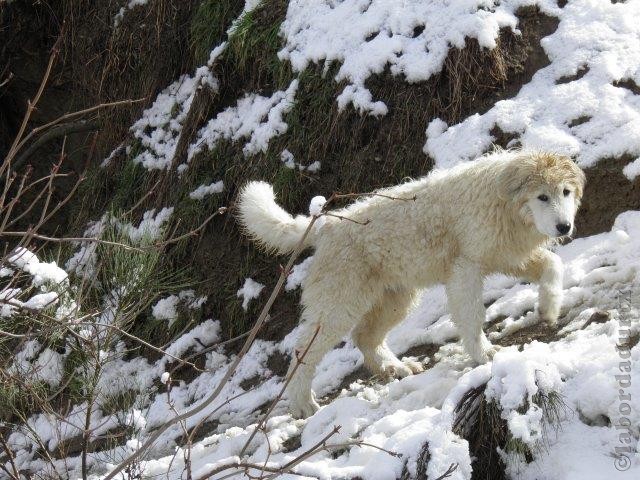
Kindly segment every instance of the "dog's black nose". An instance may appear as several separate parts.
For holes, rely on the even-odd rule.
[[[556,226],[557,231],[562,235],[566,235],[571,229],[571,224],[567,223],[558,223]]]

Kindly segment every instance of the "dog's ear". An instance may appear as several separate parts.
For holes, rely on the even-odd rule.
[[[520,155],[506,161],[502,169],[497,178],[498,189],[498,193],[501,198],[505,200],[510,200],[519,195],[524,189],[524,188],[532,179],[536,169],[536,164],[534,159],[528,155]]]
[[[575,195],[578,202],[580,201],[583,195],[584,189],[586,182],[586,177],[584,172],[576,163],[569,159],[567,160],[571,163],[569,168],[571,173],[571,182],[575,188]]]

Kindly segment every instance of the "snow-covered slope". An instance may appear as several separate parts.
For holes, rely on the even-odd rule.
[[[602,479],[614,474],[626,458],[629,470],[615,478],[636,478],[640,470],[639,432],[640,408],[631,400],[640,397],[639,303],[640,295],[640,211],[621,214],[611,232],[577,240],[557,249],[565,263],[565,302],[560,331],[545,331],[533,312],[536,287],[502,276],[490,278],[485,289],[488,308],[487,330],[504,346],[490,364],[474,367],[455,338],[456,334],[446,309],[443,290],[439,287],[425,292],[417,309],[390,334],[390,345],[398,354],[425,344],[436,353],[430,357],[418,356],[428,367],[424,373],[400,380],[371,379],[361,371],[353,381],[344,380],[361,366],[362,356],[349,342],[329,353],[318,367],[313,387],[323,400],[323,408],[308,420],[295,420],[288,414],[286,398],[276,406],[261,434],[252,439],[243,456],[241,452],[268,404],[276,398],[284,380],[272,371],[273,359],[291,351],[295,330],[280,343],[256,341],[219,399],[183,424],[189,431],[199,424],[200,434],[189,450],[194,478],[223,466],[228,474],[238,462],[279,468],[303,454],[339,427],[339,431],[329,436],[325,448],[315,451],[291,470],[296,477],[390,479],[399,478],[405,469],[413,475],[423,446],[427,443],[431,459],[426,468],[430,479],[443,474],[451,464],[458,464],[450,479],[469,479],[472,460],[466,440],[451,431],[457,407],[467,390],[486,384],[485,397],[498,403],[512,437],[529,446],[535,454],[531,463],[512,453],[504,457],[513,478]],[[135,428],[122,447],[89,455],[97,473],[106,472],[169,418],[198,405],[220,381],[234,357],[227,357],[223,345],[205,353],[205,371],[189,383],[168,380],[169,355],[151,364],[142,358],[124,360],[125,350],[114,354],[122,358],[108,363],[100,383],[103,392],[133,389],[145,392],[160,384],[159,393],[131,411],[105,416],[98,411],[91,422],[105,432],[126,418]],[[37,458],[33,431],[53,450],[62,440],[79,435],[82,406],[71,413],[61,436],[59,419],[41,413],[28,421],[32,432],[24,428],[8,437],[21,467],[36,469],[45,462]],[[186,449],[179,424],[165,431],[140,468],[145,475],[181,479]],[[217,322],[209,320],[184,335],[167,349],[168,354],[177,357],[200,351],[219,340]],[[534,403],[537,394],[558,396],[564,404],[557,424],[545,426],[545,412]],[[58,461],[77,469],[78,457]]]
[[[467,441],[453,427],[458,405],[470,389],[486,385],[483,398],[498,404],[512,441],[532,451],[530,462],[512,452],[502,452],[511,479],[568,479],[637,478],[640,473],[640,346],[640,211],[628,211],[617,218],[613,230],[557,247],[565,263],[565,303],[559,332],[539,325],[535,309],[536,287],[500,275],[488,279],[485,291],[488,336],[503,347],[491,364],[474,367],[463,352],[447,312],[443,287],[426,291],[415,311],[390,334],[389,345],[398,354],[409,350],[428,366],[424,373],[401,380],[370,379],[361,369],[362,357],[349,341],[329,353],[317,368],[314,386],[324,408],[307,420],[293,420],[288,413],[286,397],[275,408],[261,432],[244,448],[267,407],[283,388],[282,357],[291,354],[295,330],[280,342],[256,340],[219,398],[200,413],[166,430],[136,469],[146,477],[184,478],[185,454],[189,455],[193,479],[219,469],[218,479],[231,472],[260,475],[257,469],[236,468],[239,463],[262,465],[273,471],[287,466],[286,477],[390,479],[417,475],[426,444],[431,459],[425,467],[429,478],[437,478],[456,465],[449,478],[470,479],[473,458]],[[425,126],[424,151],[440,168],[471,160],[491,147],[493,127],[515,135],[523,146],[555,149],[575,156],[580,166],[591,167],[607,156],[630,158],[625,174],[632,179],[640,170],[640,98],[629,85],[640,85],[640,1],[572,0],[562,7],[552,0],[408,0],[400,3],[389,0],[291,0],[281,30],[282,48],[279,54],[298,74],[311,64],[340,64],[336,79],[346,84],[335,100],[341,109],[351,105],[364,115],[385,116],[388,108],[366,88],[367,79],[386,68],[410,82],[426,80],[439,72],[450,49],[464,46],[466,38],[476,38],[481,46],[493,48],[500,28],[518,29],[517,8],[532,5],[559,19],[559,28],[541,43],[550,60],[514,98],[499,102],[486,112],[449,126],[437,118]],[[140,391],[134,407],[109,415],[97,410],[91,420],[96,436],[124,425],[128,436],[115,447],[89,454],[92,473],[97,479],[144,442],[166,420],[196,406],[218,385],[235,358],[220,345],[220,323],[208,318],[167,347],[168,354],[153,362],[141,357],[128,358],[122,344],[116,348],[100,379],[102,392]],[[285,89],[271,93],[247,92],[205,122],[188,148],[188,159],[224,140],[239,143],[246,158],[266,150],[272,138],[287,132],[287,114],[296,102],[297,78]],[[130,129],[141,149],[132,160],[150,170],[169,170],[190,107],[199,89],[217,90],[216,62],[228,44],[215,46],[207,64],[166,88]],[[83,432],[83,405],[76,405],[63,420],[45,412],[31,417],[27,427],[17,428],[8,439],[21,469],[45,470],[36,436],[50,450]],[[203,356],[205,370],[188,381],[170,378],[174,357]],[[540,395],[564,402],[558,424],[545,426],[545,412],[536,402]],[[66,267],[91,274],[91,249],[84,247]],[[148,212],[143,221],[159,230],[173,213],[170,205],[158,213]],[[155,304],[158,318],[171,319],[180,295]],[[302,261],[287,282],[288,292],[298,287],[312,258]],[[29,358],[30,345],[16,357],[16,366],[47,364],[47,358]],[[221,181],[191,191],[194,199],[223,190]],[[241,292],[247,302],[265,301],[266,292],[254,287]],[[56,459],[61,471],[70,468],[79,477],[80,458]],[[183,430],[198,430],[190,447],[183,437]],[[258,3],[247,1],[243,15]],[[144,2],[130,2],[129,7],[144,8]],[[180,174],[190,167],[188,162],[177,167]]]
[[[473,115],[456,125],[448,126],[438,118],[425,127],[425,153],[435,159],[436,165],[443,168],[474,158],[488,150],[495,139],[490,132],[497,126],[504,132],[515,136],[517,144],[527,147],[551,149],[574,156],[582,167],[594,166],[601,159],[628,155],[633,162],[640,154],[640,98],[633,90],[633,84],[640,84],[640,7],[638,1],[614,2],[598,0],[572,0],[562,8],[553,0],[466,0],[454,2],[447,0],[393,2],[389,0],[302,1],[291,0],[280,32],[284,45],[278,55],[300,73],[314,62],[327,68],[336,61],[341,65],[334,79],[348,83],[336,100],[341,109],[351,104],[363,114],[384,115],[389,111],[383,102],[374,98],[364,83],[373,75],[383,72],[385,68],[411,82],[425,81],[441,71],[449,49],[465,47],[465,39],[475,38],[481,47],[494,48],[501,28],[509,28],[519,34],[516,13],[519,8],[534,6],[559,20],[558,30],[541,41],[551,64],[536,73],[514,98],[498,102],[487,113]],[[212,149],[221,138],[247,141],[243,150],[247,157],[266,150],[270,139],[287,131],[284,116],[295,101],[297,83],[295,79],[286,91],[277,91],[269,98],[251,92],[211,119],[190,146],[189,159],[206,145]],[[223,43],[215,48],[207,65],[197,70],[193,76],[186,75],[164,90],[131,130],[147,149],[134,159],[151,169],[168,168],[182,124],[196,91],[205,84],[216,91],[215,62],[227,46]],[[638,171],[637,161],[624,172],[632,180]],[[257,6],[257,2],[248,2],[243,14]]]

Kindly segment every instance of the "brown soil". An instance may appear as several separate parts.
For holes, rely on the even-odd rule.
[[[221,144],[215,152],[206,152],[194,159],[186,180],[179,182],[173,174],[165,177],[157,193],[138,209],[178,204],[184,195],[205,174],[225,181],[225,197],[220,196],[220,203],[231,207],[238,187],[249,179],[272,180],[285,207],[293,212],[305,211],[311,196],[338,191],[366,191],[428,173],[434,163],[422,151],[425,125],[437,116],[452,124],[474,113],[483,113],[499,100],[513,97],[534,73],[550,63],[539,41],[557,28],[558,20],[531,8],[519,10],[521,36],[502,30],[495,51],[483,50],[471,39],[463,50],[452,49],[441,73],[428,81],[410,84],[388,72],[370,78],[367,84],[376,99],[384,100],[390,113],[381,119],[363,117],[349,108],[338,114],[334,98],[343,86],[333,83],[331,72],[323,78],[316,70],[301,76],[297,105],[287,119],[289,132],[273,140],[268,152],[245,160],[238,145]],[[110,127],[99,132],[97,155],[86,154],[86,134],[69,137],[75,147],[73,166],[99,162],[103,154],[126,137],[129,125],[157,93],[180,74],[193,70],[194,61],[187,27],[201,1],[191,0],[176,4],[163,0],[153,0],[148,7],[130,10],[117,32],[110,25],[121,2],[111,0],[97,4],[89,0],[59,2],[54,9],[36,2],[16,2],[0,13],[3,24],[12,20],[20,28],[0,30],[0,39],[5,41],[0,55],[17,74],[8,91],[0,90],[0,125],[14,131],[21,108],[37,83],[49,50],[65,19],[63,59],[50,92],[36,121],[54,118],[59,112],[101,101],[144,96],[145,103],[97,119]],[[174,265],[190,264],[202,293],[210,296],[203,317],[222,318],[226,337],[234,336],[252,326],[262,302],[251,302],[248,312],[243,312],[235,293],[248,276],[272,288],[284,260],[260,253],[239,232],[231,215],[213,220],[202,234],[179,252],[170,248],[166,259]],[[182,158],[191,136],[206,121],[249,90],[265,95],[286,85],[292,74],[289,67],[275,62],[276,44],[265,42],[243,51],[241,41],[229,47],[230,56],[222,59],[215,73],[221,78],[221,90],[216,96],[204,90],[193,103],[175,159]],[[628,158],[605,160],[587,171],[588,183],[582,208],[577,219],[578,235],[586,235],[609,229],[617,213],[640,206],[639,178],[630,183],[620,172]],[[272,319],[262,333],[263,338],[280,339],[299,321],[298,293],[282,293],[275,302]],[[287,10],[284,0],[269,0],[255,12],[255,30],[269,40]],[[321,173],[313,178],[298,172],[283,172],[277,155],[286,146],[305,164],[322,161]],[[108,177],[106,189],[89,197],[96,211],[86,208],[74,218],[97,217],[114,193],[115,183]],[[135,186],[142,192],[159,178],[157,174],[145,174],[142,184]],[[495,128],[496,143],[503,146],[515,138]],[[123,159],[104,175],[117,178]],[[629,82],[619,85],[636,93],[638,86]],[[229,2],[228,18],[233,18],[235,3]],[[47,147],[55,154],[60,147],[55,142]],[[139,192],[127,192],[133,205]],[[183,228],[192,228],[187,218],[181,218]],[[64,217],[53,227],[65,228]],[[43,156],[43,166],[51,157]],[[215,27],[223,33],[224,24]]]
[[[631,181],[622,173],[623,167],[634,159],[626,156],[616,159],[606,159],[599,161],[595,167],[586,169],[587,183],[581,208],[576,219],[577,236],[587,236],[597,233],[609,231],[612,226],[617,215],[628,210],[640,209],[640,176]]]

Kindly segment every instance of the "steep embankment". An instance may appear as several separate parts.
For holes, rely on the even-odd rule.
[[[640,219],[634,209],[640,204],[640,95],[640,30],[636,24],[639,3],[598,1],[409,2],[397,6],[385,1],[304,2],[295,0],[170,2],[153,1],[107,2],[98,9],[103,20],[95,34],[77,15],[92,12],[87,2],[61,10],[61,16],[77,20],[66,32],[77,72],[97,72],[99,86],[86,87],[87,102],[152,95],[144,106],[102,117],[98,146],[104,153],[92,168],[83,193],[88,202],[73,213],[76,227],[90,236],[104,234],[141,246],[167,235],[183,240],[166,244],[160,256],[143,260],[159,271],[182,274],[169,288],[154,289],[126,328],[157,346],[168,345],[168,354],[115,342],[98,380],[99,406],[91,420],[94,450],[87,455],[92,472],[102,476],[170,418],[201,403],[234,362],[237,343],[215,345],[250,328],[276,279],[280,261],[260,252],[242,238],[231,215],[236,190],[249,179],[270,180],[287,210],[304,213],[312,196],[343,192],[364,192],[477,157],[495,145],[552,148],[574,156],[587,173],[588,185],[577,225],[580,239],[558,249],[565,262],[565,309],[558,333],[537,323],[535,287],[502,277],[491,278],[486,289],[488,335],[505,348],[492,364],[474,368],[462,352],[447,313],[442,288],[425,293],[416,311],[390,335],[392,350],[427,362],[427,372],[398,382],[371,378],[360,368],[361,356],[347,341],[320,363],[314,385],[326,407],[306,422],[290,419],[284,399],[255,438],[249,437],[282,386],[297,317],[296,289],[304,275],[304,263],[291,275],[287,291],[275,300],[272,316],[219,398],[197,415],[164,431],[144,462],[137,461],[128,474],[181,476],[187,470],[196,478],[214,470],[238,471],[238,462],[320,478],[439,478],[454,463],[450,478],[477,478],[603,478],[616,468],[608,455],[624,451],[633,477],[639,468],[637,427],[629,427],[628,442],[620,440],[616,423],[640,424],[637,408],[627,412],[625,395],[640,396],[636,382],[623,386],[616,377],[624,360],[638,373],[638,320]],[[67,422],[40,412],[8,437],[21,469],[45,469],[47,449],[60,469],[80,470],[81,403],[64,411]],[[99,274],[109,252],[86,244],[67,254],[70,282],[86,282]],[[61,385],[74,375],[68,357],[31,346],[15,362],[28,375],[45,353],[62,370],[53,383]],[[118,302],[117,282],[100,277],[108,301]],[[82,334],[84,340],[99,343],[100,328]],[[178,366],[175,357],[188,357],[196,364]],[[231,208],[227,214],[209,218],[222,205]],[[173,373],[169,395],[167,384],[165,371]],[[152,293],[170,289],[161,300]],[[631,351],[623,359],[618,344]],[[98,62],[87,61],[99,49]]]

